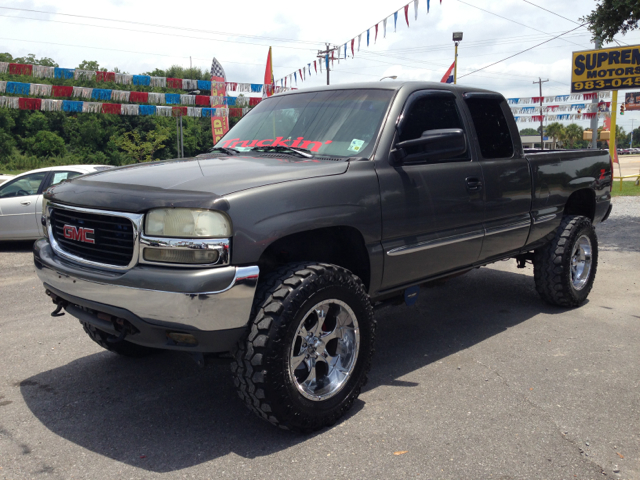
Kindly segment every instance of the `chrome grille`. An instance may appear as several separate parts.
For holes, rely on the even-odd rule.
[[[60,249],[70,254],[85,260],[102,264],[125,267],[131,263],[135,248],[135,239],[134,226],[129,218],[76,211],[53,207],[50,211],[50,222],[51,232]],[[86,228],[94,230],[93,238],[95,243],[86,243],[65,238],[64,233],[65,224],[78,228]]]

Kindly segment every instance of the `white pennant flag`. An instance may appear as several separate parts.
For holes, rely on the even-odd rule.
[[[358,39],[358,45],[357,50],[360,51],[361,39],[361,35],[363,34],[359,34]]]
[[[387,19],[386,17],[383,21],[383,38],[386,38],[386,31]]]
[[[415,20],[417,20],[418,16],[418,6],[419,0],[414,0],[414,6]]]

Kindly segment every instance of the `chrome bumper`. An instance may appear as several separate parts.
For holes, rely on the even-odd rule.
[[[73,297],[126,310],[148,323],[156,326],[175,329],[183,328],[208,332],[241,328],[248,324],[260,270],[257,266],[239,267],[224,267],[201,269],[183,269],[145,266],[139,265],[125,272],[107,272],[74,264],[55,255],[47,239],[40,239],[34,245],[34,258],[37,275],[45,285]]]

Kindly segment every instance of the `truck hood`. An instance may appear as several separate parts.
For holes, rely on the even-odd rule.
[[[195,158],[138,164],[104,171],[80,177],[53,187],[46,192],[45,197],[53,201],[70,205],[139,213],[155,207],[224,208],[223,196],[236,192],[253,188],[291,181],[340,174],[347,172],[349,161],[324,161],[283,156],[239,155],[208,158]]]

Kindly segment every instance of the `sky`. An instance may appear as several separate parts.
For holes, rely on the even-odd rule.
[[[299,88],[326,85],[326,74],[314,75],[313,62],[325,44],[348,45],[348,59],[335,62],[331,76],[331,84],[369,81],[376,82],[386,76],[397,75],[399,80],[439,81],[454,60],[453,31],[463,31],[464,37],[459,48],[459,83],[497,91],[508,97],[538,96],[537,78],[550,79],[543,86],[543,96],[570,94],[571,52],[592,48],[591,35],[578,21],[597,5],[591,0],[443,0],[430,0],[430,10],[427,14],[427,0],[419,0],[417,21],[412,1],[409,10],[409,28],[404,20],[403,1],[324,0],[320,2],[281,0],[274,2],[245,0],[235,8],[228,1],[190,2],[131,0],[103,0],[99,2],[72,0],[0,0],[0,50],[19,57],[33,52],[37,57],[51,57],[63,67],[76,68],[82,60],[97,60],[101,66],[137,74],[177,64],[187,68],[191,64],[209,70],[212,57],[216,57],[225,69],[228,82],[262,83],[268,48],[273,47],[274,76],[279,79],[312,63],[312,75]],[[566,35],[476,73],[472,72],[573,29]],[[632,121],[640,127],[640,112],[627,112],[618,122],[629,132]],[[617,38],[622,44],[640,44],[640,30]],[[400,9],[395,33],[392,13]],[[350,42],[355,37],[355,57],[351,59]],[[366,47],[366,31],[371,28],[370,46]],[[377,43],[373,41],[375,24],[379,26]],[[385,39],[382,24],[383,18],[388,18]],[[359,33],[362,39],[359,52],[357,46]]]

